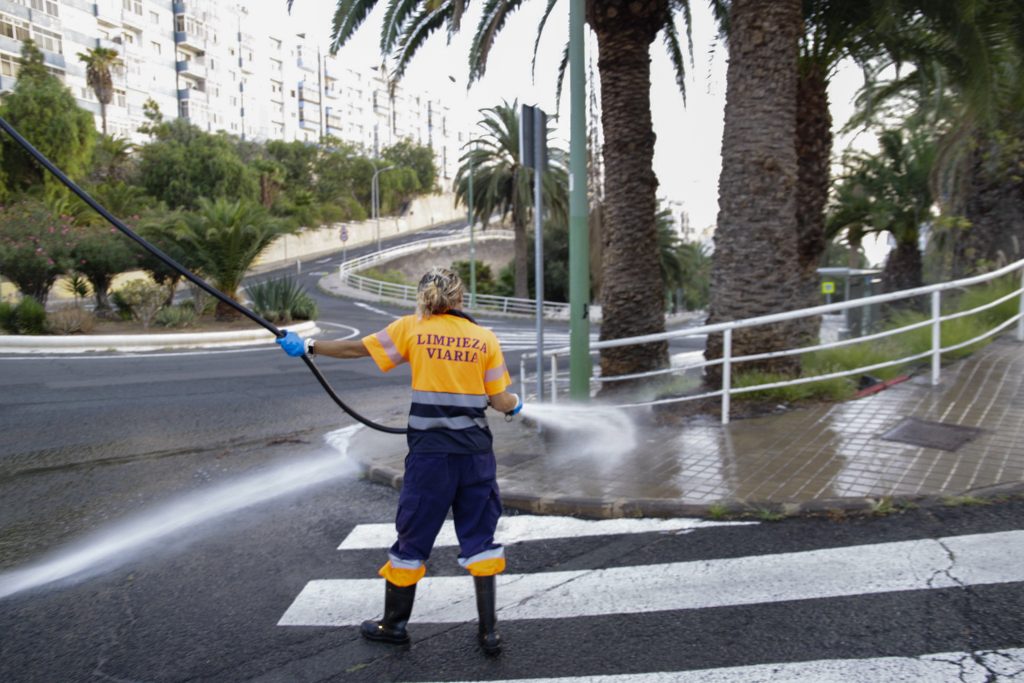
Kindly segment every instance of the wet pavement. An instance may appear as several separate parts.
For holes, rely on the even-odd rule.
[[[505,506],[536,513],[596,516],[663,516],[751,512],[795,514],[802,511],[880,509],[890,505],[996,495],[1024,490],[1024,344],[1005,336],[965,359],[943,367],[941,384],[932,387],[927,372],[867,397],[842,403],[822,404],[721,425],[716,417],[695,418],[681,426],[645,428],[637,434],[636,447],[617,454],[596,453],[573,435],[540,434],[527,420],[507,423],[491,414],[490,421],[495,437],[499,481]],[[371,479],[399,487],[406,453],[403,438],[364,430],[353,443],[352,454],[362,463]],[[394,401],[400,406],[409,399],[396,394]]]

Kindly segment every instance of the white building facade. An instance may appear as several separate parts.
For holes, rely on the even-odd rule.
[[[137,129],[146,123],[144,104],[154,100],[165,120],[180,117],[208,132],[222,131],[246,140],[263,141],[272,139],[316,143],[328,135],[356,145],[366,154],[376,158],[385,147],[405,139],[433,148],[441,187],[447,191],[455,174],[462,136],[452,128],[450,107],[440,99],[399,86],[392,91],[382,70],[356,70],[321,50],[304,34],[269,34],[267,17],[253,13],[274,11],[267,3],[240,4],[210,0],[0,0],[0,92],[11,91],[23,42],[30,37],[43,52],[45,63],[61,77],[82,107],[93,112],[100,127],[100,106],[86,80],[85,66],[78,55],[98,46],[117,50],[121,62],[112,72],[115,90],[113,101],[107,106],[107,125],[109,134],[140,143],[148,138]]]

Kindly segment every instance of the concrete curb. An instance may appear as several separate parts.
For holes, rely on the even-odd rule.
[[[222,332],[123,335],[11,336],[0,336],[0,353],[35,354],[78,353],[116,351],[136,352],[175,349],[226,348],[266,344],[274,340],[273,334],[262,328],[249,330]],[[320,329],[314,320],[280,328],[306,337],[318,334]]]
[[[544,496],[517,491],[513,483],[499,477],[502,505],[524,513],[542,515],[575,516],[600,519],[629,518],[723,517],[728,518],[755,518],[767,514],[771,519],[809,515],[832,514],[886,514],[886,510],[895,511],[912,507],[938,506],[957,498],[975,498],[982,501],[1007,496],[1024,495],[1024,484],[1004,484],[958,493],[904,497],[862,497],[836,498],[795,502],[721,501],[711,505],[688,503],[670,499],[574,497],[570,496]],[[401,490],[404,474],[391,468],[365,462],[356,458],[367,480]]]

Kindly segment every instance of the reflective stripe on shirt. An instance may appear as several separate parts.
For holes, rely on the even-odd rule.
[[[403,363],[406,359],[399,353],[394,342],[388,334],[386,330],[382,330],[374,335],[381,345],[383,349],[391,361],[396,365]]]
[[[414,415],[409,415],[408,425],[410,429],[419,430],[443,429],[462,430],[477,427],[487,430],[488,424],[485,417],[476,418],[464,415],[453,417],[425,417]]]

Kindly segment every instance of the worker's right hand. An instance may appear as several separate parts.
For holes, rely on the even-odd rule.
[[[284,350],[289,356],[296,357],[302,356],[306,351],[306,341],[293,331],[289,331],[282,337],[278,337],[276,341]]]
[[[517,394],[512,394],[516,400],[516,404],[514,408],[504,414],[508,417],[516,416],[522,409],[524,404],[521,397]]]

